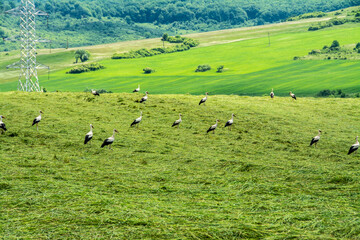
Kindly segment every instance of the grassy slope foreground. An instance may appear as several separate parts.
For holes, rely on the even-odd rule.
[[[133,102],[141,97],[137,94],[104,94],[97,98],[85,93],[30,93],[9,92],[0,94],[1,111],[8,128],[6,135],[0,135],[0,236],[5,239],[93,239],[97,238],[132,239],[237,239],[241,238],[268,239],[360,239],[359,196],[360,192],[359,157],[355,155],[347,155],[348,148],[354,143],[359,127],[360,102],[356,99],[324,99],[300,98],[296,101],[286,98],[223,96],[210,96],[205,106],[198,106],[199,97],[187,95],[150,95],[148,102],[142,105]],[[119,129],[112,151],[100,148],[102,141],[111,135],[113,128]],[[320,127],[324,133],[317,149],[307,146]],[[95,126],[92,145],[83,146],[84,135],[89,131],[90,122]],[[44,113],[39,132],[30,124],[41,108]],[[129,128],[130,123],[138,116],[141,109],[145,115],[139,129]],[[223,121],[215,134],[205,134],[206,130],[217,118]],[[222,127],[233,112],[237,115],[232,131]],[[170,128],[172,122],[178,118],[178,112],[184,115],[180,129]]]

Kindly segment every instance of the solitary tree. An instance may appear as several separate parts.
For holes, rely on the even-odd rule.
[[[164,33],[161,39],[162,42],[163,40],[163,46],[165,49],[165,45],[164,44],[166,40],[167,42],[168,38],[169,38],[167,33]]]
[[[85,61],[89,60],[90,54],[91,53],[86,50],[82,49],[78,49],[77,51],[76,49],[75,55],[76,63],[78,63],[79,58],[81,62],[85,62]]]
[[[339,42],[336,40],[335,39],[332,43],[332,45],[330,47],[331,50],[338,50],[340,46]]]

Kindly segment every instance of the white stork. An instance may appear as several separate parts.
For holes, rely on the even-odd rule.
[[[234,121],[234,115],[236,117],[234,113],[232,113],[232,118],[226,122],[225,126],[224,127],[230,126],[229,127],[230,131],[231,129],[231,127]]]
[[[273,88],[270,94],[270,96],[273,100],[274,96]]]
[[[216,124],[212,125],[207,131],[207,133],[211,131],[213,131],[213,135],[215,133],[215,129],[217,128],[219,120],[216,120]]]
[[[313,146],[311,145],[315,144],[315,148],[317,144],[320,139],[320,136],[322,131],[319,129],[318,131],[318,135],[312,138],[311,142],[309,146]]]
[[[115,133],[119,133],[118,132],[115,128],[113,131],[113,135],[105,140],[104,141],[101,146],[102,149],[103,147],[109,145],[109,149],[111,149],[111,144],[114,142],[115,138]]]
[[[146,101],[147,101],[148,97],[148,93],[146,90],[145,94],[147,94],[145,96],[141,98],[140,103],[142,103]]]
[[[38,131],[38,124],[41,120],[41,114],[43,113],[41,110],[39,111],[40,115],[33,120],[32,126],[34,126],[36,123],[37,129]]]
[[[180,112],[179,117],[179,119],[175,121],[172,125],[172,127],[177,126],[178,126],[178,129],[180,124],[182,121],[182,117],[181,119],[182,114]]]
[[[293,94],[290,90],[289,94],[292,98],[292,99],[296,100],[296,98],[295,94]]]
[[[2,122],[2,119],[5,118],[4,116],[0,115],[0,126],[1,134],[6,131],[7,131],[7,129],[5,125],[6,124]]]
[[[84,144],[87,144],[93,137],[93,133],[92,129],[94,128],[92,124],[90,124],[90,130],[85,136]],[[91,145],[91,142],[90,143]]]
[[[95,90],[91,89],[91,93],[95,96],[100,96],[100,94]]]
[[[358,151],[359,146],[358,135],[356,138],[356,143],[351,146],[348,152],[348,155],[356,151],[357,149]]]
[[[139,87],[132,91],[135,92],[139,92],[140,90],[140,84],[137,86]]]
[[[136,118],[131,124],[130,127],[134,126],[132,125],[137,125],[138,127],[137,123],[138,124],[141,122],[142,118],[142,110],[140,113],[140,117]]]
[[[199,104],[200,106],[203,102],[204,104],[204,106],[207,99],[208,93],[207,91],[205,94],[205,97],[200,100]]]

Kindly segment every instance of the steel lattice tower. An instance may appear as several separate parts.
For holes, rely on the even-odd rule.
[[[42,11],[35,10],[35,5],[33,0],[21,0],[20,6],[12,10],[6,11],[7,14],[11,14],[13,15],[20,16],[20,38],[21,44],[20,61],[19,61],[6,67],[9,68],[13,68],[21,70],[18,83],[18,90],[21,91],[31,92],[34,91],[38,92],[42,90],[40,87],[37,73],[37,69],[50,69],[46,66],[36,62],[36,42],[39,42],[36,38],[35,22],[35,18],[37,15],[44,16],[48,16],[48,14]]]

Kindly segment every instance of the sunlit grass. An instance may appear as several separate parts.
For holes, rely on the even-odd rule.
[[[299,98],[296,102],[289,98],[249,97],[210,95],[205,106],[197,106],[201,96],[179,95],[150,95],[146,104],[135,103],[143,94],[104,94],[96,98],[89,93],[27,93],[12,92],[0,94],[1,107],[0,114],[5,116],[8,132],[0,137],[0,236],[5,239],[94,239],[98,238],[135,239],[236,239],[243,238],[266,239],[357,239],[359,235],[359,158],[357,154],[347,156],[347,150],[354,143],[359,127],[360,102],[356,99],[329,99]],[[100,148],[102,141],[111,135],[114,127],[119,131],[111,150]],[[89,130],[90,122],[95,126],[92,145],[83,146],[84,136]],[[324,132],[316,149],[308,147],[312,137],[316,135],[319,128]],[[38,131],[30,125],[40,109],[44,112]],[[222,128],[232,113],[237,115],[232,131]],[[215,134],[205,134],[208,127],[215,123],[216,118],[222,120]],[[139,116],[141,109],[144,115],[139,128],[130,128],[131,122]],[[170,127],[181,112],[184,117],[179,129]]]

